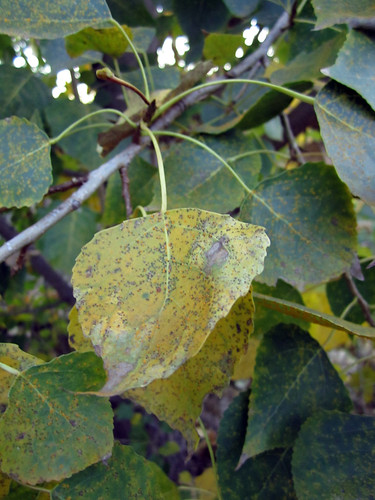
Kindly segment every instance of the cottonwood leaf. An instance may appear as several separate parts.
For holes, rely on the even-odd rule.
[[[375,86],[375,68],[374,61],[375,39],[368,34],[355,30],[351,30],[348,35],[346,40],[333,66],[324,69],[322,72],[337,81],[357,91],[361,96],[365,98],[372,108],[375,109],[375,98],[373,90]]]
[[[197,207],[221,213],[229,212],[239,206],[245,196],[245,192],[243,188],[219,159],[200,147],[184,142],[172,145],[164,162],[166,181],[168,188],[168,204],[170,208]],[[197,137],[204,143],[229,162],[236,172],[248,186],[252,187],[257,184],[261,166],[261,160],[259,154],[250,155],[235,161],[232,158],[255,149],[254,140],[245,138],[242,133],[217,137]],[[161,202],[159,186],[155,186],[155,195],[150,205],[151,208],[158,209]],[[184,175],[180,175],[183,170]]]
[[[312,0],[312,2],[317,19],[315,29],[321,29],[338,24],[348,23],[352,26],[358,26],[362,23],[372,20],[375,16],[375,6],[373,0],[361,0],[361,2],[355,2],[344,0]]]
[[[361,198],[370,205],[375,205],[375,163],[373,157],[375,146],[375,113],[367,103],[358,94],[335,82],[331,82],[318,93],[314,105],[320,127],[321,134],[328,154],[332,161],[340,178],[346,183],[353,194]]]
[[[78,317],[78,312],[76,306],[73,306],[69,314],[69,321],[67,329],[68,331],[68,340],[70,347],[77,351],[82,352],[93,351],[94,349],[90,340],[90,339],[84,336],[82,330]]]
[[[180,496],[177,487],[156,464],[138,455],[130,446],[126,446],[115,443],[111,458],[104,463],[95,464],[61,483],[52,491],[51,500],[68,500],[72,499],[93,500],[104,500],[125,498],[129,500],[137,499],[160,500],[178,500]]]
[[[100,359],[91,353],[73,353],[62,356],[42,365],[30,368],[17,377],[9,393],[9,404],[0,421],[0,469],[16,480],[28,484],[35,484],[47,481],[60,480],[97,462],[110,453],[113,445],[112,424],[113,416],[109,400],[81,392],[98,390],[105,381],[105,373]]]
[[[261,272],[269,240],[263,228],[236,221],[230,217],[195,209],[178,209],[124,222],[120,225],[100,232],[82,250],[73,269],[73,285],[80,322],[84,335],[90,338],[108,373],[108,381],[101,393],[116,394],[132,388],[144,386],[156,379],[168,377],[182,364],[198,352],[218,321],[227,315],[235,301],[248,292],[252,279]]]
[[[217,442],[217,466],[219,486],[223,498],[233,500],[253,499],[266,500],[273,498],[291,500],[296,498],[293,486],[291,471],[291,451],[283,450],[274,450],[260,454],[247,460],[238,468],[238,463],[240,459],[245,436],[248,416],[249,392],[244,392],[239,395],[225,412],[220,424]]]
[[[227,34],[221,33],[211,33],[206,36],[204,40],[203,55],[205,59],[212,60],[215,65],[221,66],[228,62],[232,63],[236,60],[235,57],[236,50],[239,48],[245,48],[244,39],[242,35]]]
[[[308,163],[300,167],[283,173],[259,184],[243,203],[240,214],[240,220],[264,224],[270,236],[272,243],[268,256],[266,269],[258,281],[274,286],[278,279],[282,279],[302,291],[307,284],[318,283],[339,275],[350,267],[356,247],[356,220],[352,204],[352,198],[347,188],[337,176],[333,167],[320,163]]]
[[[111,19],[111,14],[105,0],[84,0],[77,2],[74,0],[61,0],[58,2],[52,2],[48,0],[38,0],[37,4],[30,0],[23,1],[21,8],[19,3],[8,0],[2,0],[1,6],[2,10],[2,14],[0,20],[0,31],[9,35],[30,38],[34,38],[50,39],[63,37],[76,32],[88,26],[98,26]]]
[[[193,449],[198,437],[195,428],[195,422],[200,414],[204,397],[209,393],[222,394],[222,390],[227,386],[236,366],[248,349],[249,336],[253,330],[254,307],[251,292],[244,297],[238,299],[226,317],[219,320],[198,354],[188,360],[168,378],[154,381],[146,387],[127,391],[123,396],[133,400],[142,405],[148,412],[156,415],[160,420],[165,421],[173,428],[179,430],[187,440],[189,448]]]
[[[371,338],[375,338],[375,328],[362,326],[329,314],[306,307],[297,303],[282,299],[273,296],[261,294],[257,292],[253,292],[253,296],[255,300],[256,305],[260,304],[265,306],[266,308],[277,311],[283,314],[288,315],[294,318],[301,319],[316,324],[339,330],[362,337]]]
[[[369,416],[353,415],[337,412],[322,411],[308,419],[302,427],[295,444],[292,463],[293,479],[299,500],[309,500],[313,498],[319,498],[323,500],[339,499],[373,499],[375,488],[374,472],[375,468],[375,458],[373,446],[375,439],[375,419]]]
[[[230,12],[237,17],[243,17],[247,16],[254,11],[255,11],[259,4],[259,0],[223,0]]]
[[[24,119],[12,117],[0,121],[0,206],[7,207],[18,207],[29,206],[41,200],[52,182],[50,152],[50,146],[48,136],[35,125]]]
[[[0,118],[4,118],[16,115],[30,120],[35,110],[41,110],[51,101],[50,90],[46,85],[29,70],[22,68],[16,68],[10,65],[2,64],[0,67]]]
[[[43,363],[42,360],[21,350],[18,345],[10,343],[0,343],[0,362],[5,364],[19,371],[23,371],[30,367]],[[0,404],[7,404],[9,390],[16,376],[4,370],[0,366]]]
[[[11,479],[7,476],[0,472],[0,499],[6,498],[8,496],[10,484],[11,484]]]
[[[89,50],[95,50],[114,57],[119,57],[125,52],[128,46],[128,42],[121,31],[117,27],[98,29],[88,27],[81,31],[65,38],[66,50],[71,57],[77,57]],[[126,25],[122,25],[123,28],[131,39],[132,37],[132,32]]]
[[[258,348],[251,395],[247,433],[243,450],[250,457],[278,447],[288,447],[292,445],[303,422],[319,409],[350,411],[352,404],[346,389],[323,349],[309,334],[295,325],[280,324],[264,335]]]

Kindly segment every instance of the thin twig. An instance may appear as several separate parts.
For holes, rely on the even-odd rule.
[[[304,157],[299,147],[292,131],[289,119],[286,113],[282,112],[280,116],[284,129],[285,133],[289,146],[292,156],[296,156],[295,157],[301,165],[305,163]]]
[[[122,195],[124,199],[126,210],[126,215],[128,219],[130,216],[133,212],[131,201],[130,191],[129,180],[127,172],[127,166],[122,166],[119,171],[121,179],[122,185]]]
[[[47,194],[48,195],[54,194],[60,192],[64,192],[73,188],[78,187],[84,184],[87,180],[87,175],[83,175],[85,176],[78,177],[74,177],[70,180],[60,184],[59,185],[51,186],[48,191]]]
[[[359,305],[362,310],[365,319],[371,326],[375,327],[375,322],[371,315],[371,313],[369,305],[360,292],[357,287],[351,275],[347,271],[344,275],[347,282],[350,290],[352,294],[356,297]]]

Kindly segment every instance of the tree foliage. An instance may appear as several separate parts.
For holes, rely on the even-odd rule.
[[[139,498],[156,499],[173,498],[264,499],[373,498],[375,462],[370,443],[374,443],[373,338],[375,190],[374,9],[373,2],[349,3],[343,0],[261,0],[127,1],[99,0],[24,3],[22,13],[15,2],[2,0],[0,26],[0,335],[0,498]],[[151,456],[134,438],[124,445],[113,438],[113,416],[132,414],[139,405],[182,434],[190,454],[203,434],[212,462],[213,488],[195,478],[174,478],[161,459],[168,447]],[[205,396],[230,394],[232,402],[221,419],[214,447],[200,417]],[[65,76],[65,89],[57,84]]]

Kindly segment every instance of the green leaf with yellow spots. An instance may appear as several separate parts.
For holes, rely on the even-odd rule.
[[[375,113],[365,100],[361,98],[358,94],[335,82],[331,82],[320,91],[315,100],[315,109],[319,123],[322,137],[328,154],[332,161],[340,178],[346,183],[353,194],[361,198],[370,205],[375,205],[375,164],[373,158],[373,154],[375,147]]]
[[[40,0],[36,3],[31,0],[23,0],[21,9],[20,3],[9,0],[2,0],[1,5],[0,32],[13,36],[48,39],[60,38],[83,29],[89,26],[95,27],[111,19],[111,14],[105,0],[84,0],[77,2],[74,0],[60,0],[57,2],[52,2],[48,0]]]
[[[57,485],[51,496],[52,500],[66,500],[78,498],[84,500],[96,499],[101,500],[125,498],[129,500],[135,499],[170,500],[179,500],[180,496],[177,487],[156,464],[147,460],[135,452],[131,447],[115,443],[111,458],[104,463],[96,464]]]
[[[43,363],[42,360],[21,350],[18,345],[10,343],[0,343],[0,362],[19,371],[23,371],[33,366]],[[0,404],[7,404],[9,390],[16,376],[0,368]]]
[[[259,184],[241,206],[240,219],[257,224],[261,223],[266,227],[272,243],[268,256],[265,270],[258,280],[273,287],[279,278],[291,284],[301,291],[309,284],[318,283],[340,275],[350,267],[356,247],[356,220],[352,204],[352,197],[346,186],[339,179],[333,167],[320,163],[308,163],[300,167],[285,172]]]
[[[339,376],[331,364],[323,348],[306,332],[295,325],[280,324],[265,334],[258,348],[251,395],[246,438],[243,451],[250,457],[275,448],[292,446],[302,423],[319,409],[350,411],[352,404],[346,389]]]
[[[105,373],[100,359],[91,353],[73,353],[59,357],[48,363],[30,368],[17,377],[9,393],[9,404],[0,421],[0,467],[2,471],[18,481],[28,484],[35,484],[55,480],[60,480],[87,467],[109,455],[113,446],[112,423],[113,415],[109,401],[84,392],[97,390],[105,383]]]
[[[254,305],[250,291],[246,296],[238,299],[226,317],[219,320],[198,354],[187,361],[167,379],[156,380],[144,388],[134,389],[126,392],[123,396],[133,400],[142,405],[149,413],[153,413],[161,420],[166,421],[171,427],[180,431],[186,439],[191,450],[196,444],[198,436],[195,429],[195,421],[200,414],[204,397],[209,393],[214,393],[221,396],[223,389],[227,386],[236,366],[247,351],[249,336],[253,330]]]
[[[195,209],[177,209],[125,222],[120,225],[100,232],[83,248],[74,268],[72,280],[80,322],[84,335],[90,338],[97,354],[102,357],[109,378],[101,393],[106,394],[118,394],[132,388],[145,386],[154,380],[168,377],[190,358],[198,353],[218,321],[227,315],[236,299],[247,294],[253,278],[261,272],[269,240],[262,227],[239,222],[230,217]]]
[[[52,182],[50,152],[50,146],[48,136],[34,124],[17,117],[11,117],[0,121],[0,207],[18,207],[29,206],[41,200]]]
[[[361,24],[365,26],[367,22],[371,22],[375,16],[375,5],[373,0],[361,0],[360,2],[356,2],[345,0],[312,0],[312,2],[317,19],[315,29],[321,29],[338,24],[349,23],[351,26],[356,27],[360,26]]]
[[[302,427],[295,444],[292,462],[293,481],[299,500],[309,500],[313,498],[318,498],[322,500],[341,499],[374,499],[375,483],[375,456],[374,452],[375,432],[375,418],[371,416],[354,415],[332,411],[322,411],[308,419]]]
[[[125,52],[128,46],[128,41],[117,27],[98,29],[89,27],[77,33],[66,37],[65,42],[67,52],[72,57],[77,57],[90,50],[98,51],[113,57],[119,57]],[[123,29],[127,32],[128,36],[132,38],[131,30],[126,25],[122,25]]]

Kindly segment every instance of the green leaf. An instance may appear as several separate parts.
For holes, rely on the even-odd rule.
[[[121,0],[107,0],[107,3],[112,14],[113,18],[115,18],[118,22],[126,24],[131,27],[135,26],[153,26],[155,22],[147,8],[143,3],[138,0],[127,0],[124,2]]]
[[[375,459],[373,445],[375,441],[375,419],[371,417],[323,411],[308,419],[302,427],[295,444],[292,465],[294,483],[299,500],[309,500],[316,498],[327,500],[338,498],[347,500],[364,499],[372,499],[375,489]]]
[[[19,371],[23,371],[30,367],[43,363],[42,360],[21,350],[18,345],[10,343],[0,343],[0,362],[5,364]],[[16,376],[0,368],[0,404],[7,404],[9,390]]]
[[[116,27],[99,29],[95,29],[90,27],[65,38],[66,50],[71,57],[76,57],[81,55],[88,50],[95,50],[114,57],[119,57],[125,52],[129,44],[121,31]],[[122,25],[123,28],[131,39],[132,37],[132,32],[126,25]]]
[[[72,353],[55,359],[48,363],[30,368],[17,377],[9,393],[9,406],[0,420],[0,469],[18,481],[29,484],[35,484],[47,481],[60,480],[98,461],[110,453],[113,445],[112,424],[112,411],[108,400],[87,394],[75,394],[75,392],[94,391],[99,389],[105,381],[105,374],[100,360],[92,353]]]
[[[375,96],[373,90],[375,83],[375,71],[374,58],[375,42],[374,37],[367,33],[355,30],[351,30],[348,35],[347,39],[339,53],[334,65],[324,70],[323,73],[337,81],[357,91],[369,104],[375,110]]]
[[[132,28],[131,32],[133,36],[132,42],[137,51],[147,51],[150,45],[156,34],[155,28],[145,27],[138,27]],[[130,46],[125,50],[130,53],[132,50]]]
[[[131,447],[116,443],[113,449],[112,457],[104,463],[96,464],[64,481],[54,489],[51,496],[52,500],[66,500],[75,499],[90,500],[94,499],[99,500],[120,499],[133,500],[137,499],[158,500],[178,500],[180,496],[176,486],[155,463],[151,462],[136,454]]]
[[[321,77],[321,69],[334,63],[337,53],[343,44],[345,39],[345,32],[337,33],[331,30],[325,30],[329,33],[323,31],[311,38],[311,30],[309,33],[309,44],[306,48],[302,45],[300,52],[283,67],[273,72],[270,77],[272,83],[283,85],[290,82],[307,81],[311,81]],[[298,39],[294,42],[298,45],[299,41]]]
[[[281,113],[286,108],[287,108],[293,99],[286,95],[276,91],[270,91],[262,93],[261,97],[247,110],[239,122],[239,128],[244,130],[256,127],[270,120]],[[307,82],[300,82],[292,84],[286,85],[286,87],[297,91],[302,92],[310,88],[311,84]]]
[[[259,301],[257,301],[256,308],[256,313],[254,334],[257,338],[261,338],[262,335],[279,323],[294,323],[306,330],[309,328],[309,322],[302,318],[298,318],[282,313],[279,311],[273,311],[266,307]],[[290,285],[279,279],[275,287],[270,287],[264,284],[256,282],[253,283],[253,289],[255,293],[274,297],[290,301],[304,306],[304,303],[301,294],[294,288]]]
[[[300,305],[297,303],[254,292],[253,294],[256,304],[261,304],[268,308],[290,316],[324,326],[343,331],[363,337],[371,338],[375,338],[375,329],[370,327],[364,327],[325,313]]]
[[[269,241],[262,228],[238,222],[230,217],[194,209],[180,209],[127,221],[122,224],[98,233],[90,243],[83,248],[74,268],[72,281],[83,334],[91,339],[96,351],[103,359],[109,378],[101,393],[117,394],[131,388],[144,386],[156,379],[168,377],[182,364],[199,351],[216,323],[227,314],[235,301],[247,293],[254,276],[262,271],[264,258]]]
[[[320,91],[315,100],[315,109],[319,123],[322,137],[328,154],[332,161],[340,178],[346,183],[353,194],[360,197],[367,203],[371,205],[375,205],[375,165],[373,159],[373,154],[375,147],[375,113],[370,107],[359,95],[332,81]]]
[[[41,110],[52,100],[49,96],[50,91],[46,85],[30,71],[22,68],[17,69],[12,66],[4,65],[0,65],[0,118],[5,118],[14,115],[30,119],[35,110]]]
[[[13,117],[0,121],[0,206],[7,207],[16,207],[29,206],[41,200],[52,182],[50,152],[50,146],[48,136],[35,125],[24,119]]]
[[[315,340],[297,326],[280,324],[265,334],[258,348],[252,388],[247,433],[243,451],[250,456],[279,447],[287,447],[292,445],[303,422],[317,410],[321,409],[349,411],[353,405],[341,380],[331,364],[325,352]]]
[[[291,500],[296,498],[293,487],[291,472],[291,451],[279,450],[273,450],[248,459],[237,469],[245,437],[248,414],[248,406],[249,392],[244,392],[239,395],[225,412],[220,424],[217,445],[217,465],[220,491],[224,499],[237,500],[249,499],[266,500],[273,498]]]
[[[91,239],[96,231],[96,215],[93,211],[86,207],[80,207],[79,209],[71,213],[55,225],[46,233],[42,237],[38,243],[38,247],[43,253],[43,255],[49,263],[70,277],[75,260],[83,245]],[[48,210],[42,210],[40,216],[45,212],[49,212],[54,208],[58,206],[58,203],[48,207]]]
[[[59,38],[60,39],[48,40],[41,40],[39,44],[41,52],[47,63],[50,65],[52,74],[56,74],[63,69],[70,69],[88,64],[91,64],[97,62],[101,62],[102,58],[102,53],[91,51],[85,53],[79,57],[75,58],[71,58],[66,51],[65,44],[65,39]]]
[[[147,412],[155,414],[159,419],[167,422],[171,427],[180,431],[187,440],[189,449],[193,449],[197,442],[195,423],[200,414],[204,397],[209,393],[214,393],[221,396],[223,390],[229,383],[235,367],[247,350],[250,334],[253,330],[254,307],[251,293],[238,299],[226,317],[219,320],[212,332],[197,355],[188,360],[168,378],[154,381],[146,387],[127,391],[123,396],[131,399],[142,405]]]
[[[312,0],[312,1],[317,19],[315,29],[322,29],[337,24],[348,23],[353,26],[357,26],[370,20],[375,17],[375,6],[373,0],[361,0],[361,2],[355,2],[344,0]]]
[[[338,178],[333,167],[320,163],[308,163],[300,167],[290,170],[263,182],[256,187],[253,195],[249,195],[241,207],[240,219],[265,226],[272,242],[268,255],[266,268],[259,280],[269,285],[275,285],[278,279],[282,279],[302,291],[307,284],[318,283],[339,275],[350,267],[356,246],[356,221],[350,193],[344,184]]]
[[[247,16],[256,10],[261,0],[223,0],[225,4],[231,13],[235,16],[239,17],[243,17]]]
[[[327,283],[326,288],[327,297],[329,301],[332,311],[337,316],[341,316],[344,311],[354,299],[353,293],[350,290],[349,285],[345,278],[343,276],[338,280]],[[353,278],[356,286],[362,296],[368,304],[375,304],[375,274],[374,269],[367,269],[362,265],[362,272],[364,277],[364,281],[360,281]],[[362,309],[357,302],[349,311],[345,318],[349,321],[360,324],[364,322],[365,318]]]
[[[58,143],[65,152],[74,158],[78,159],[87,169],[92,170],[103,162],[96,150],[98,133],[107,126],[104,115],[89,117],[77,129],[81,127],[85,129],[78,131],[73,130],[72,134],[62,139]],[[87,105],[62,98],[55,101],[45,109],[47,120],[50,126],[52,135],[56,137],[59,134],[74,122],[93,112],[97,111],[99,108],[93,104]],[[91,126],[91,129],[85,127]]]
[[[245,48],[243,35],[238,35],[218,33],[211,33],[205,37],[203,51],[204,59],[212,60],[215,65],[222,66],[228,62],[232,63],[236,60],[235,53],[238,48]]]
[[[228,212],[239,206],[245,195],[244,189],[220,160],[202,148],[191,144],[185,141],[173,145],[170,149],[169,153],[164,162],[166,181],[168,189],[168,206],[172,208],[195,207],[222,213]],[[245,138],[242,133],[223,135],[218,138],[198,136],[197,138],[229,162],[238,174],[249,187],[257,184],[261,167],[261,160],[258,154],[253,155],[234,161],[232,158],[255,149],[253,140]],[[157,209],[161,203],[159,186],[155,186],[157,190],[149,207]]]
[[[0,31],[11,36],[18,36],[26,38],[37,38],[50,39],[63,37],[76,32],[88,26],[94,27],[102,24],[110,19],[111,15],[105,0],[83,0],[77,3],[75,0],[63,0],[63,2],[51,2],[48,0],[38,0],[37,4],[29,0],[24,1],[21,9],[19,4],[9,0],[3,0],[1,5],[2,9],[2,15],[0,19]]]
[[[152,165],[144,160],[139,155],[132,160],[127,169],[127,173],[129,182],[129,192],[131,205],[134,211],[137,206],[145,206],[150,203],[154,185],[157,174],[157,169]],[[102,224],[106,226],[110,226],[118,224],[130,216],[132,214],[127,214],[124,199],[122,193],[122,183],[119,173],[111,176],[107,184],[103,216],[101,220]]]
[[[181,27],[189,39],[190,50],[188,54],[188,62],[199,59],[203,48],[204,40],[203,30],[210,32],[219,31],[226,23],[230,15],[225,5],[222,0],[206,0],[203,2],[200,0],[191,0],[188,2],[181,2],[174,0],[174,10]]]
[[[0,472],[0,499],[6,498],[8,496],[11,479],[5,475]]]

